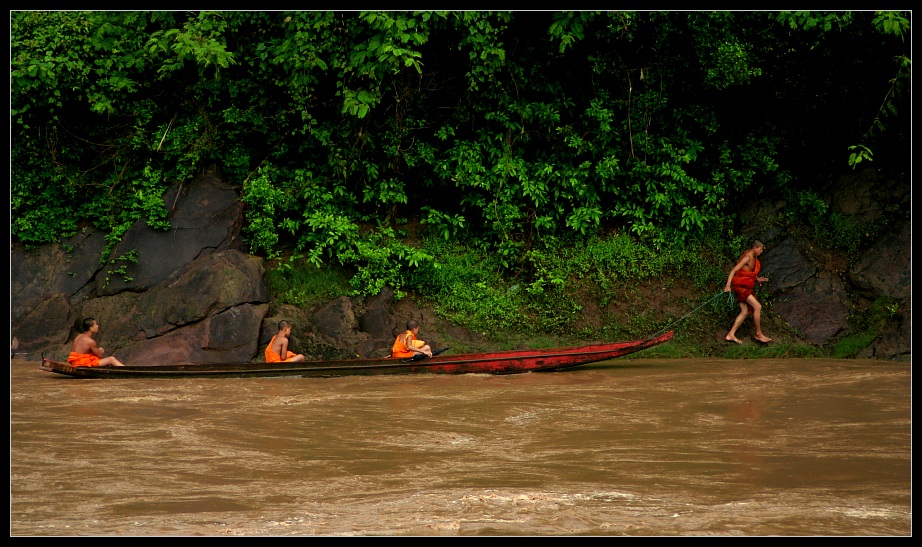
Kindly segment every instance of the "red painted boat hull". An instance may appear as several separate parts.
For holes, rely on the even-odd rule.
[[[554,371],[612,359],[647,349],[673,339],[673,330],[654,338],[616,343],[557,348],[449,355],[444,354],[417,361],[409,359],[358,359],[296,363],[248,363],[133,366],[73,367],[66,363],[43,359],[40,369],[67,376],[81,378],[227,377],[270,377],[287,376],[310,377],[331,377],[357,375],[409,374],[465,374],[469,373],[490,374],[511,374],[542,371]]]

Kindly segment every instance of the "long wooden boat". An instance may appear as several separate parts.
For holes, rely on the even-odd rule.
[[[392,358],[335,360],[331,361],[311,361],[300,363],[259,363],[156,365],[143,366],[139,365],[87,367],[74,367],[66,363],[42,358],[41,370],[78,378],[229,377],[331,377],[357,375],[411,374],[427,373],[434,374],[463,374],[467,373],[506,374],[545,371],[555,371],[612,359],[647,349],[670,340],[674,333],[670,332],[648,339],[605,344],[545,349],[536,349],[452,355],[441,354],[420,360]]]

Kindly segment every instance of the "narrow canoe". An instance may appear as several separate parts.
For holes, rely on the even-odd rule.
[[[229,378],[252,377],[331,377],[357,375],[411,374],[429,373],[434,374],[509,374],[544,371],[554,371],[612,359],[647,349],[670,340],[674,333],[670,332],[648,339],[604,344],[556,348],[448,355],[442,354],[421,360],[392,358],[313,361],[298,363],[260,363],[200,364],[129,366],[74,367],[69,364],[42,358],[41,370],[78,378],[225,377]]]

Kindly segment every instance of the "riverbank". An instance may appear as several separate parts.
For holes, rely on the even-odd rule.
[[[671,329],[676,333],[670,342],[642,352],[639,356],[658,358],[717,358],[740,359],[805,358],[853,358],[869,344],[868,336],[863,336],[855,346],[848,337],[826,347],[808,343],[772,312],[772,297],[766,292],[757,293],[764,304],[763,329],[773,340],[768,345],[754,341],[752,320],[748,319],[737,333],[743,344],[730,344],[724,338],[740,307],[729,294],[718,291],[707,293],[695,286],[695,279],[680,276],[663,280],[647,280],[612,288],[608,297],[602,297],[603,287],[590,287],[591,280],[585,280],[575,290],[539,295],[559,302],[558,313],[570,319],[549,321],[552,309],[529,303],[526,299],[512,297],[501,303],[497,287],[514,286],[515,282],[482,271],[477,274],[485,280],[481,290],[498,309],[474,301],[467,309],[461,295],[454,295],[448,304],[409,291],[399,299],[370,313],[392,315],[394,330],[400,330],[409,318],[421,322],[421,336],[435,348],[449,347],[459,353],[567,346],[648,338]],[[347,272],[309,267],[304,269],[288,268],[283,275],[270,269],[270,291],[274,303],[268,316],[283,318],[294,324],[293,344],[310,354],[308,341],[316,338],[312,327],[320,310],[332,299],[341,299],[352,291]],[[393,292],[386,289],[381,297],[370,299],[354,296],[351,314],[369,313],[369,300],[393,300]],[[511,325],[505,329],[491,325]],[[515,314],[516,321],[507,320]]]

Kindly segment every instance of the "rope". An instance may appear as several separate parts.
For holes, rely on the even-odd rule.
[[[654,338],[666,332],[676,324],[690,316],[709,304],[715,301],[721,296],[725,294],[728,296],[728,303],[732,304],[734,299],[732,291],[728,292],[720,291],[696,308],[668,325],[661,330],[649,337]]]

